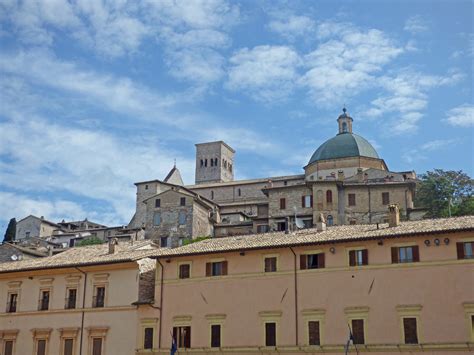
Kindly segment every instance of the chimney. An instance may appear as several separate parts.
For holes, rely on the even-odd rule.
[[[44,216],[41,216],[40,219],[43,220],[44,220]]]
[[[108,247],[109,249],[108,254],[115,254],[116,245],[118,244],[117,238],[110,238],[108,243]]]
[[[317,220],[316,224],[316,228],[318,232],[321,232],[326,230],[326,224],[324,216],[322,213],[320,213]]]
[[[50,247],[48,247],[48,256],[52,256],[53,254],[53,249],[50,245]]]
[[[400,222],[400,217],[399,208],[397,204],[392,204],[388,206],[389,212],[389,227],[394,227],[399,226]]]
[[[363,170],[362,168],[358,168],[357,171],[357,176],[358,182],[363,182],[364,180]]]
[[[344,174],[343,170],[338,170],[337,180],[342,181],[344,180]]]

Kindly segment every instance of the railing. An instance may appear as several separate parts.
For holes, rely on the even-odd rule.
[[[48,310],[49,308],[49,299],[40,299],[38,302],[38,310],[41,311]]]
[[[6,312],[9,313],[15,313],[17,309],[17,302],[15,301],[11,302],[7,302]]]
[[[75,309],[76,307],[76,298],[66,298],[65,301],[65,309]]]
[[[104,307],[104,297],[102,296],[94,296],[93,298],[92,307],[96,308],[100,308]]]

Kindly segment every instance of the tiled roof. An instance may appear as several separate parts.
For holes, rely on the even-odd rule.
[[[73,267],[101,264],[106,264],[133,261],[139,260],[148,256],[157,250],[154,248],[137,248],[137,244],[131,245],[129,243],[116,245],[116,251],[113,255],[108,253],[108,244],[103,244],[72,248],[54,256],[31,260],[8,262],[0,264],[0,273],[16,271],[21,271],[56,268]],[[148,241],[142,244],[151,243]]]
[[[388,227],[388,224],[380,224],[378,230],[376,225],[352,225],[328,227],[326,231],[320,232],[313,228],[289,233],[279,232],[208,239],[173,249],[163,248],[155,251],[153,257],[167,257],[185,255],[215,253],[259,249],[264,249],[317,244],[326,244],[385,238],[406,237],[432,233],[463,231],[470,231],[474,233],[474,216],[437,219],[403,222],[398,227]]]

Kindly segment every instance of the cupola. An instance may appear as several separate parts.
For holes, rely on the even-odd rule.
[[[339,116],[337,120],[339,128],[339,134],[348,133],[352,133],[352,125],[353,119],[349,115],[345,107],[343,109],[343,113]]]

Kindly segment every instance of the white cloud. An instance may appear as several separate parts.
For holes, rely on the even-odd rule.
[[[305,62],[308,69],[299,82],[304,86],[308,88],[311,96],[318,104],[329,106],[341,102],[376,84],[375,75],[387,64],[405,51],[383,32],[375,29],[370,29],[366,31],[361,30],[349,24],[322,23],[318,28],[318,36],[323,42],[312,52],[305,57]]]
[[[404,30],[414,34],[425,32],[426,32],[430,29],[429,24],[429,23],[426,19],[419,15],[415,15],[407,19],[405,23]]]
[[[235,53],[230,59],[231,66],[228,73],[229,77],[226,86],[232,90],[240,90],[260,101],[268,102],[285,99],[288,94],[292,91],[295,81],[298,77],[297,68],[301,62],[300,58],[296,52],[291,48],[286,46],[258,46],[251,49],[244,48]]]
[[[446,122],[453,126],[462,127],[469,127],[474,126],[474,105],[468,103],[461,105],[452,109],[447,112],[445,122]]]
[[[314,21],[310,18],[306,16],[302,16],[290,15],[292,16],[271,20],[267,27],[274,32],[291,41],[293,41],[300,37],[308,36],[312,34],[315,30],[316,26]]]
[[[452,145],[456,142],[454,139],[442,139],[438,140],[435,140],[424,143],[420,148],[425,151],[434,151],[442,149]]]

